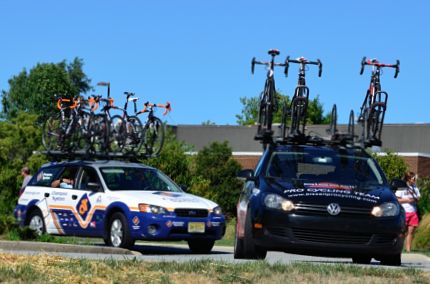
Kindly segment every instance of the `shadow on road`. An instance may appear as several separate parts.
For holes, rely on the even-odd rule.
[[[157,245],[152,244],[148,245],[147,245],[140,243],[134,246],[131,250],[136,251],[142,254],[143,255],[187,255],[194,254],[188,248],[187,246],[179,247],[181,246],[173,245],[169,246],[169,244]],[[232,254],[229,252],[227,252],[219,250],[218,251],[216,247],[211,251],[210,255],[227,254]]]

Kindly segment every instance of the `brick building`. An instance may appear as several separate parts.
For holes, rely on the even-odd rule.
[[[175,134],[178,139],[186,143],[194,146],[195,151],[199,151],[204,147],[215,141],[221,142],[228,141],[229,145],[232,149],[234,158],[241,164],[243,168],[254,168],[262,153],[262,145],[253,139],[257,129],[256,126],[227,126],[205,125],[178,125],[172,127]],[[405,160],[411,170],[417,173],[421,177],[430,177],[430,124],[385,124],[383,130],[382,136],[383,146],[379,149],[372,150],[382,153],[389,151],[397,154]],[[307,127],[307,133],[327,138],[327,125],[312,125]],[[346,131],[346,126],[340,124],[339,131]],[[361,133],[360,127],[356,127],[356,133]],[[277,129],[275,125],[273,129]]]

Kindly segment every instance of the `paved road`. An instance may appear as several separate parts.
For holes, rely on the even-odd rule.
[[[68,245],[47,243],[27,242],[20,242],[0,241],[0,252],[10,252],[18,254],[28,254],[32,255],[41,253],[71,257],[75,258],[98,259],[116,259],[121,260],[134,258],[145,261],[186,261],[204,259],[210,259],[236,263],[245,262],[250,260],[235,260],[233,257],[233,249],[230,247],[215,247],[211,254],[199,255],[191,253],[186,245],[148,243],[138,242],[132,251],[110,248],[101,245],[91,246]],[[284,263],[286,264],[299,261],[301,262],[333,264],[341,263],[346,264],[352,264],[351,259],[345,258],[331,258],[306,256],[276,252],[269,252],[265,260],[270,263]],[[413,268],[430,271],[430,258],[421,254],[402,254],[402,268]],[[373,260],[369,266],[374,267],[380,267],[378,261]]]

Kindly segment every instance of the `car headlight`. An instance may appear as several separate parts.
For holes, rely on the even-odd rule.
[[[383,203],[378,206],[375,206],[372,210],[371,214],[376,217],[383,217],[396,216],[399,214],[400,210],[399,205],[395,203],[391,202],[385,202],[387,203]]]
[[[266,207],[270,208],[283,210],[286,211],[290,211],[294,209],[294,204],[293,202],[282,197],[276,194],[268,194],[264,199],[264,203]]]
[[[167,214],[168,210],[165,208],[159,206],[144,204],[139,204],[139,210],[140,212],[156,214]]]
[[[218,215],[222,215],[222,210],[220,206],[218,206],[213,209],[213,214]]]

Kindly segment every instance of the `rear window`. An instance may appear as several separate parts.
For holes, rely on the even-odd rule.
[[[50,168],[42,168],[32,179],[29,184],[29,185],[36,186],[40,186],[51,187],[51,183],[58,177],[60,173],[63,169],[62,167],[52,167]]]
[[[289,152],[274,152],[271,157],[265,174],[267,177],[280,178],[294,181],[301,180],[304,182],[333,182],[341,184],[348,184],[355,185],[363,183],[383,185],[384,179],[375,162],[372,158],[360,155],[352,155],[348,153],[326,150],[311,150],[313,151]]]

